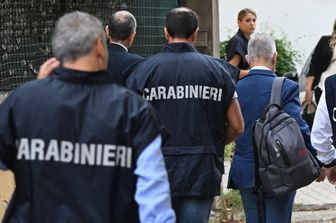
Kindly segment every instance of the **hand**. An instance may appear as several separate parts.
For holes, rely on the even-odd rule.
[[[336,183],[336,166],[328,168],[327,168],[325,172],[325,174],[327,178],[330,183],[335,185]]]
[[[305,99],[305,101],[306,105],[310,105],[312,103],[313,95],[313,91],[311,90],[306,90]]]
[[[320,174],[318,178],[317,177],[316,182],[323,182],[325,180],[326,174],[325,176],[326,168],[322,167],[320,169]]]
[[[54,69],[60,65],[60,62],[54,57],[53,57],[44,62],[41,66],[38,74],[37,79],[43,79],[48,77]]]

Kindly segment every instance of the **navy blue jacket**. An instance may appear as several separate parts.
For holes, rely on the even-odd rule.
[[[186,43],[167,44],[159,54],[145,59],[136,66],[126,82],[126,86],[149,100],[156,109],[169,135],[167,139],[163,144],[163,152],[171,186],[172,196],[194,196],[201,195],[210,196],[219,195],[221,178],[224,169],[223,164],[223,158],[226,129],[226,112],[232,100],[235,88],[230,75],[235,76],[240,72],[237,68],[225,62],[203,54],[198,53],[193,45]]]
[[[130,222],[138,222],[138,208],[134,198],[136,179],[134,172],[137,159],[143,150],[159,133],[159,128],[155,111],[150,104],[131,92],[112,83],[110,76],[105,72],[83,72],[61,68],[57,68],[48,79],[31,81],[17,88],[0,106],[0,159],[7,167],[14,172],[16,183],[15,192],[7,211],[4,222],[32,222],[36,223],[55,222],[77,222],[98,223],[117,222],[121,223]]]
[[[229,183],[227,187],[237,189],[246,188],[250,188],[254,187],[254,165],[253,150],[252,129],[256,120],[259,119],[265,107],[269,104],[273,79],[277,76],[270,70],[254,70],[254,69],[249,72],[247,76],[238,81],[236,90],[238,95],[238,99],[244,120],[245,126],[244,133],[238,137],[229,175]],[[314,156],[316,156],[316,151],[312,146],[310,142],[310,133],[309,128],[305,121],[302,118],[300,113],[301,109],[299,98],[299,91],[298,84],[288,79],[285,79],[282,89],[282,109],[297,121],[305,141],[307,147]]]
[[[122,75],[123,71],[125,71],[129,66],[142,60],[143,60],[143,57],[133,54],[130,53],[120,45],[112,43],[113,44],[108,44],[109,59],[108,64],[108,72],[112,77],[116,83],[122,86],[125,86],[125,79]]]

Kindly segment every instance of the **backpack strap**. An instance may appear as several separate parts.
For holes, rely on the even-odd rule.
[[[253,193],[256,197],[256,204],[258,216],[258,223],[265,223],[266,221],[266,215],[265,200],[264,193],[261,188],[261,181],[259,173],[259,166],[258,153],[255,140],[253,136],[253,146],[254,164],[255,180],[255,184],[253,189]],[[252,132],[254,133],[255,129],[255,125],[254,123]]]
[[[282,102],[281,98],[282,94],[281,95],[282,90],[282,86],[284,81],[286,78],[287,77],[276,77],[273,81],[272,85],[272,89],[270,101],[270,104],[275,104],[279,106],[280,109],[282,106]]]

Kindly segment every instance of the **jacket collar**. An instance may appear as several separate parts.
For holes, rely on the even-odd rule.
[[[172,53],[189,52],[197,52],[197,50],[193,44],[185,42],[181,43],[174,43],[166,44],[161,51],[163,53]]]
[[[245,41],[249,41],[248,40],[245,36],[243,32],[242,32],[239,28],[237,33],[238,35],[239,36],[245,40]]]
[[[110,50],[114,51],[123,52],[128,52],[128,49],[126,47],[119,43],[110,43],[107,45],[108,47],[109,52]]]
[[[125,46],[120,43],[113,42],[107,45],[109,47],[107,48],[119,49],[119,50],[128,52],[128,49],[125,47],[127,46]]]
[[[263,75],[272,76],[276,77],[276,75],[272,70],[266,69],[262,69],[256,68],[258,69],[251,69],[246,77],[254,75]]]
[[[53,71],[52,76],[53,78],[60,79],[65,81],[81,83],[107,83],[112,81],[112,80],[109,74],[104,70],[91,72],[85,71],[75,70],[62,67],[58,67],[60,68],[57,68]]]

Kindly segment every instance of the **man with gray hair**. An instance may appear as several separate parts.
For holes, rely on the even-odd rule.
[[[237,139],[235,151],[229,175],[229,179],[228,188],[237,189],[240,191],[247,223],[253,223],[258,222],[257,199],[256,195],[252,193],[255,183],[255,178],[254,165],[252,128],[256,120],[260,118],[265,107],[269,104],[273,80],[276,77],[275,70],[277,55],[275,43],[273,39],[266,34],[259,33],[254,35],[249,41],[247,60],[251,68],[247,76],[238,81],[236,91],[237,89],[238,99],[244,119],[245,127],[244,133]],[[317,154],[310,142],[310,134],[308,126],[305,121],[301,118],[300,112],[301,108],[300,105],[298,84],[288,79],[283,82],[282,91],[282,109],[295,119],[299,125],[307,147],[312,154]],[[290,223],[293,204],[296,191],[281,197],[264,198],[263,201],[265,205],[266,223]]]
[[[3,222],[32,222],[36,223],[55,222],[77,222],[100,223],[115,222],[119,223],[132,222],[175,222],[175,215],[171,207],[169,184],[160,147],[161,143],[160,128],[156,114],[150,104],[126,89],[116,85],[106,71],[108,58],[105,34],[100,21],[92,15],[76,11],[65,15],[58,20],[52,38],[52,49],[55,56],[63,65],[52,71],[50,77],[29,82],[16,89],[0,106],[0,167],[9,169],[15,173],[16,188]],[[48,74],[48,69],[60,64],[53,58],[40,68],[43,75]]]
[[[104,28],[109,40],[108,48],[109,54],[108,71],[117,84],[124,86],[125,84],[125,79],[122,75],[123,71],[130,66],[142,60],[143,57],[133,54],[129,53],[128,50],[132,45],[136,35],[136,27],[137,25],[135,17],[128,11],[122,10],[115,13],[109,17],[109,24]]]

